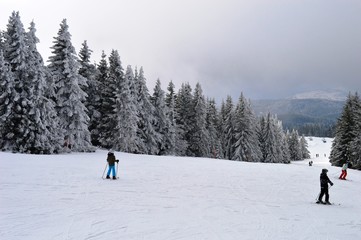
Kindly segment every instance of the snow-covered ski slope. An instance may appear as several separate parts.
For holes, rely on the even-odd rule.
[[[319,137],[311,141],[307,138],[314,163],[312,167],[308,166],[308,160],[287,164],[270,164],[237,162],[222,160],[175,157],[161,157],[115,153],[119,161],[119,180],[102,180],[101,176],[105,166],[106,151],[99,150],[95,153],[76,153],[46,156],[5,153],[0,153],[0,239],[9,240],[94,240],[98,239],[135,240],[145,239],[166,240],[217,240],[230,239],[239,240],[276,239],[361,240],[361,172],[349,169],[348,181],[337,180],[341,168],[331,167],[327,158],[330,152],[331,138],[324,144]],[[341,205],[326,206],[314,204],[319,191],[319,175],[322,168],[329,168],[329,178],[335,183],[330,190],[330,201]]]

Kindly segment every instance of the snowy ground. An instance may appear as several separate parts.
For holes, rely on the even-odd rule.
[[[78,153],[44,156],[4,153],[0,153],[0,239],[9,240],[25,239],[38,240],[57,239],[55,240],[136,239],[176,240],[225,239],[303,239],[356,240],[361,239],[361,172],[349,170],[348,181],[337,180],[341,168],[331,167],[327,158],[330,151],[331,139],[324,143],[318,138],[308,141],[314,163],[313,167],[308,167],[308,160],[287,165],[237,162],[221,160],[172,157],[159,157],[116,153],[119,162],[119,180],[102,180],[101,176],[105,166],[106,151],[99,150],[95,153]],[[332,206],[318,205],[314,203],[319,191],[319,176],[321,168],[329,168],[329,177],[335,184],[330,190],[330,201],[338,204]]]

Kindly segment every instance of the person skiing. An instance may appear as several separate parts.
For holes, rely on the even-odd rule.
[[[107,174],[106,179],[110,179],[110,173],[112,172],[113,179],[116,179],[115,162],[119,162],[120,161],[115,158],[114,151],[112,150],[110,150],[107,157],[107,160],[109,167]]]
[[[340,176],[339,175],[339,179],[344,180],[346,180],[347,173],[348,163],[347,162],[343,164],[342,168],[342,172]]]
[[[333,184],[330,180],[327,175],[328,170],[326,169],[322,169],[322,171],[320,175],[320,179],[321,191],[319,195],[318,200],[316,203],[328,204],[329,206],[331,203],[329,201],[328,183],[330,183],[331,186],[333,186]],[[325,194],[325,202],[322,201],[322,199]]]

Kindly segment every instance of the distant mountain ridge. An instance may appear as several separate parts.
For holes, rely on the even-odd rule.
[[[347,97],[347,93],[344,91],[339,90],[327,91],[320,90],[317,90],[308,92],[300,93],[296,94],[290,98],[293,99],[321,99],[335,101],[345,101]]]
[[[341,112],[345,101],[337,101],[322,99],[282,99],[280,100],[256,100],[252,101],[252,105],[253,109],[257,115],[264,115],[269,112],[273,114],[277,114],[279,116],[292,114],[293,115],[299,115],[307,117],[318,118],[336,118]]]
[[[313,128],[317,127],[321,134],[315,134],[321,137],[331,137],[332,135],[331,131],[342,111],[345,102],[346,96],[340,92],[336,93],[330,93],[319,91],[315,91],[313,92],[298,94],[293,97],[288,99],[270,100],[253,100],[251,101],[254,112],[258,116],[266,115],[267,113],[276,114],[279,120],[281,120],[285,129],[297,129],[302,134],[307,135],[316,133],[310,131],[312,125]]]

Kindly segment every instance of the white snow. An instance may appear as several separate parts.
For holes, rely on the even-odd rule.
[[[324,144],[319,137],[311,141],[307,138],[314,166],[308,166],[308,160],[287,164],[272,164],[237,162],[223,160],[176,157],[162,157],[128,154],[116,152],[116,156],[119,160],[119,180],[102,180],[101,176],[105,166],[106,151],[99,150],[95,153],[76,153],[57,155],[35,155],[0,153],[0,239],[54,240],[137,239],[175,240],[226,239],[301,239],[356,240],[361,239],[361,193],[360,189],[361,171],[348,170],[348,181],[337,180],[341,168],[330,166],[327,158],[330,152],[331,138]],[[319,191],[319,175],[322,168],[329,168],[329,178],[335,183],[330,189],[330,201],[338,204],[330,206],[314,204]]]

